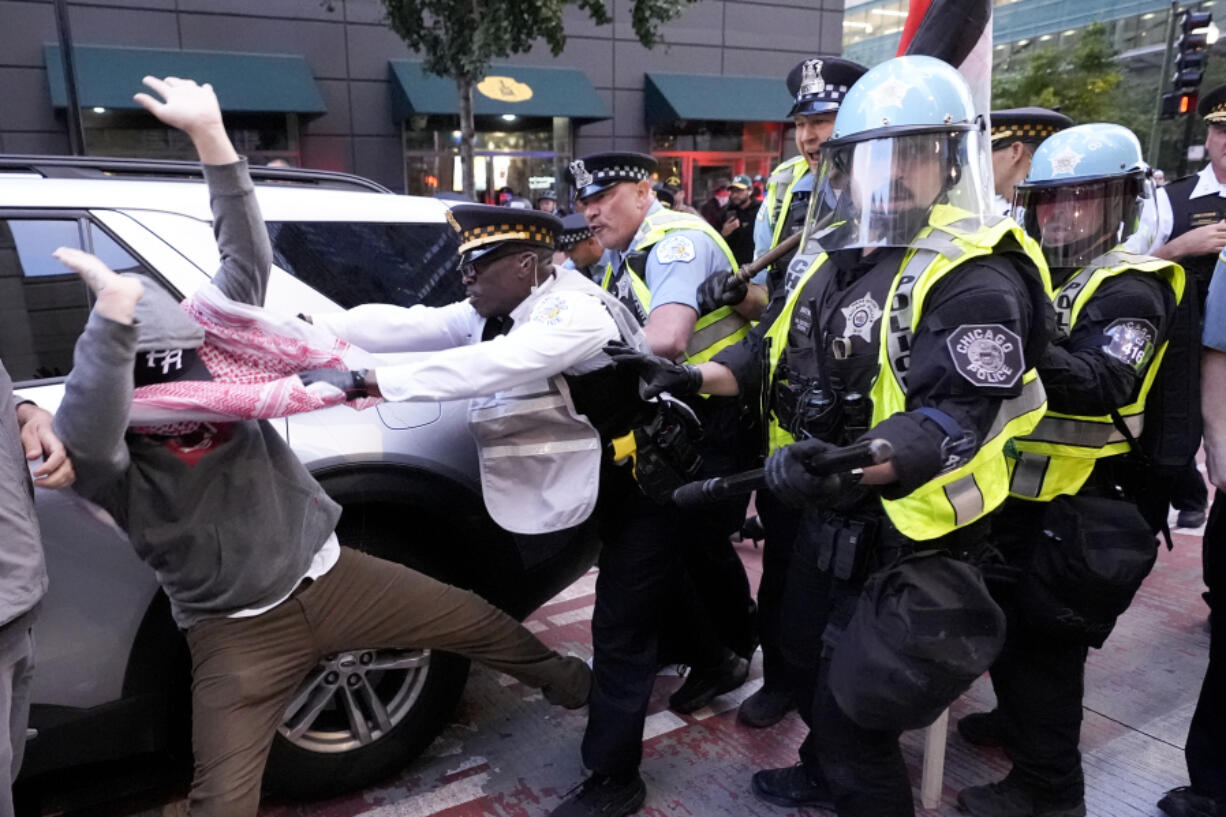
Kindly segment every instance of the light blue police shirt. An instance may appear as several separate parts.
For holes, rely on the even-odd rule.
[[[645,283],[651,294],[651,310],[666,304],[675,303],[689,306],[698,312],[697,289],[706,278],[718,271],[730,271],[729,261],[723,252],[710,237],[700,230],[673,230],[649,250],[645,272]],[[597,265],[603,271],[612,263],[616,276],[627,252],[606,249]],[[631,250],[646,232],[646,218],[630,243]],[[658,201],[652,203],[647,215],[652,215],[663,208]]]
[[[1226,352],[1226,250],[1222,251],[1216,263],[1204,309],[1203,346],[1222,352]]]

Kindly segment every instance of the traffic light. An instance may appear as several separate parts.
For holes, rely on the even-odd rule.
[[[1163,93],[1161,119],[1169,119],[1184,115],[1195,111],[1198,103],[1198,97],[1197,93],[1178,92]]]
[[[1181,35],[1176,45],[1175,73],[1172,79],[1173,90],[1177,92],[1195,92],[1199,87],[1203,78],[1206,63],[1207,31],[1212,19],[1211,12],[1189,12],[1184,14],[1180,24]]]
[[[1207,30],[1212,20],[1212,13],[1203,11],[1187,11],[1180,20],[1181,33],[1176,45],[1176,53],[1172,78],[1172,91],[1164,94],[1162,99],[1161,118],[1167,119],[1190,114],[1196,110],[1199,88],[1204,76],[1207,56],[1206,52],[1208,36]]]

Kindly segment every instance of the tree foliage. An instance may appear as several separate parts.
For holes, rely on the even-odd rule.
[[[461,152],[465,175],[464,188],[467,195],[472,197],[472,87],[483,77],[492,61],[530,50],[542,39],[555,57],[563,51],[566,39],[562,13],[567,5],[573,5],[586,12],[595,25],[603,25],[612,22],[611,3],[606,0],[382,0],[387,11],[388,23],[410,48],[421,55],[423,69],[429,73],[456,80],[461,102]],[[638,40],[649,49],[660,42],[659,26],[680,15],[684,8],[699,0],[633,0],[632,25]]]
[[[1018,71],[995,74],[993,84],[993,108],[1000,109],[1034,105],[1050,108],[1058,108],[1077,122],[1114,121],[1118,106],[1113,94],[1124,78],[1115,60],[1116,53],[1107,36],[1106,28],[1099,22],[1086,27],[1073,49],[1061,50],[1046,48],[1037,51],[1025,59]]]

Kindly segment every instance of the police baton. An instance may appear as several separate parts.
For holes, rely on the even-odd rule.
[[[673,494],[673,500],[679,507],[690,508],[719,501],[726,498],[749,493],[766,486],[764,469],[758,468],[725,477],[717,477],[688,483],[676,489]],[[841,448],[829,449],[810,459],[805,465],[814,475],[821,476],[860,469],[884,462],[893,456],[892,445],[885,439],[869,439]]]
[[[751,262],[741,267],[734,277],[744,281],[749,281],[757,274],[780,258],[798,247],[804,234],[802,230],[782,241],[773,248]]]

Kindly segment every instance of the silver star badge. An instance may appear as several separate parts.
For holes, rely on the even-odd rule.
[[[592,174],[586,168],[583,160],[579,159],[571,162],[569,165],[570,172],[574,178],[574,186],[581,189],[592,184],[593,180]]]
[[[890,77],[869,92],[875,105],[879,107],[888,107],[901,108],[903,99],[912,86],[894,77]]]
[[[870,293],[866,292],[864,296],[840,310],[845,318],[845,325],[842,337],[847,338],[858,336],[866,342],[872,343],[872,328],[882,314],[880,307],[871,297]]]
[[[1050,159],[1052,175],[1070,175],[1074,174],[1077,166],[1084,156],[1083,154],[1079,154],[1070,147],[1066,146],[1063,150],[1052,155]]]

